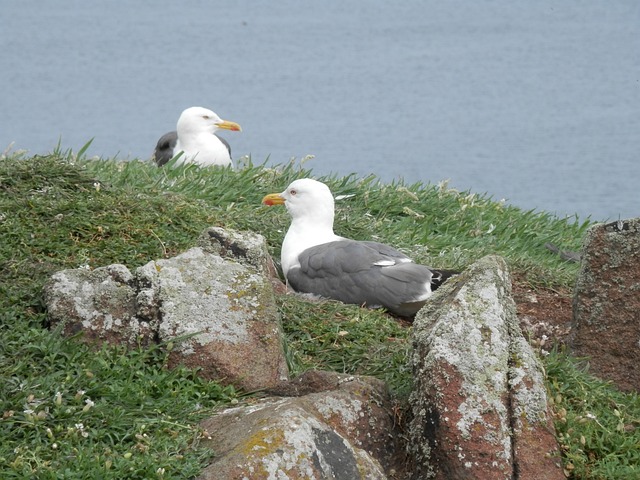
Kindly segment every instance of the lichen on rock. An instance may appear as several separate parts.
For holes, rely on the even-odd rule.
[[[52,325],[62,324],[65,335],[84,331],[83,340],[94,343],[108,342],[134,346],[160,342],[174,344],[169,356],[169,366],[182,364],[199,369],[199,375],[250,390],[273,387],[289,377],[284,355],[280,322],[271,282],[257,265],[268,264],[267,258],[259,260],[261,254],[267,255],[263,237],[250,234],[245,242],[240,232],[227,232],[226,236],[244,246],[241,262],[212,253],[211,241],[208,249],[195,247],[169,259],[152,260],[131,273],[124,265],[112,265],[92,270],[78,269],[59,272],[52,276],[45,289],[45,296]]]
[[[202,422],[201,426],[212,437],[204,443],[215,449],[217,454],[211,465],[204,470],[198,480],[228,478],[267,479],[294,478],[317,479],[331,478],[384,480],[390,478],[405,478],[390,476],[391,472],[398,471],[394,456],[396,449],[393,420],[390,414],[390,400],[382,383],[365,377],[349,377],[324,371],[325,377],[332,376],[336,381],[336,388],[294,397],[262,400],[257,404],[223,410],[217,415]]]
[[[542,368],[518,327],[508,270],[503,258],[488,255],[439,289],[415,318],[413,337],[414,352],[412,358],[415,386],[410,400],[414,415],[410,431],[412,449],[417,463],[416,478],[512,478],[515,472],[529,472],[531,452],[557,452],[557,445],[550,428]],[[539,466],[551,472],[550,478],[562,478],[556,463],[540,460]]]

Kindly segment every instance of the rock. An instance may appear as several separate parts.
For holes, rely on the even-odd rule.
[[[153,341],[153,333],[158,327],[156,319],[149,317],[137,318],[136,313],[137,281],[125,265],[115,264],[91,270],[82,268],[57,272],[50,279],[44,291],[49,318],[53,326],[60,325],[64,335],[71,336],[82,332],[84,341],[94,343],[108,342],[113,344],[148,345]]]
[[[204,442],[215,451],[215,460],[200,475],[199,480],[228,479],[330,479],[364,479],[381,480],[395,478],[398,447],[389,397],[382,382],[374,379],[327,373],[322,377],[337,388],[299,397],[263,400],[256,404],[226,410],[202,423],[202,427],[211,437]]]
[[[265,277],[270,279],[275,293],[286,294],[286,286],[280,279],[275,265],[269,253],[264,239],[261,235],[248,232],[237,232],[217,227],[210,227],[201,234],[198,243],[204,250],[224,258],[236,261],[248,266],[252,266],[259,270]]]
[[[232,383],[246,390],[257,390],[275,385],[287,378],[287,369],[282,344],[281,329],[270,283],[265,277],[239,263],[230,262],[196,247],[171,259],[154,261],[138,269],[136,273],[142,284],[151,285],[152,292],[144,294],[145,299],[150,299],[150,309],[157,305],[159,313],[158,339],[164,343],[180,337],[185,339],[176,343],[169,357],[170,367],[181,363],[197,369],[203,377]]]
[[[230,251],[240,251],[234,245],[244,244],[240,261],[229,260],[210,252],[215,248],[211,245],[193,248],[173,258],[153,261],[137,269],[133,274],[124,265],[112,265],[92,271],[81,269],[55,273],[45,287],[45,298],[52,326],[60,325],[64,334],[71,335],[83,330],[85,342],[123,343],[132,346],[175,341],[169,357],[170,366],[184,364],[198,369],[202,376],[251,391],[276,386],[289,378],[282,343],[281,326],[270,281],[264,275],[266,248],[263,237],[252,234],[245,236],[231,231],[224,239],[234,236],[234,241],[225,243],[225,256]]]
[[[575,355],[589,358],[591,373],[605,380],[611,380],[623,391],[640,391],[640,291],[640,218],[623,221],[595,225],[588,230],[583,246],[581,267],[574,292],[572,329],[569,345]]]
[[[416,460],[415,478],[534,479],[563,479],[558,448],[548,407],[542,367],[519,329],[511,293],[511,282],[505,262],[500,257],[487,256],[442,286],[418,314],[414,323],[413,344],[414,389],[410,401],[414,416],[410,428],[410,444]]]

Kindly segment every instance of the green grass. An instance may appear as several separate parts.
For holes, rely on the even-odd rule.
[[[283,190],[293,179],[315,175],[296,162],[275,169],[245,161],[240,169],[159,168],[141,161],[81,160],[71,153],[58,151],[49,156],[29,157],[14,154],[0,160],[0,416],[0,478],[192,478],[213,453],[200,448],[197,422],[218,406],[233,402],[240,393],[202,380],[190,369],[167,370],[165,348],[126,350],[108,346],[95,353],[79,342],[43,328],[47,319],[40,292],[47,277],[58,270],[83,266],[94,268],[116,262],[134,268],[157,258],[167,258],[193,246],[200,233],[211,224],[264,234],[275,259],[289,222],[285,209],[264,207],[260,202],[264,194]],[[336,195],[354,195],[337,202],[336,232],[357,239],[376,239],[396,245],[420,261],[437,267],[462,268],[490,252],[504,255],[513,271],[535,288],[572,286],[578,268],[546,250],[544,244],[551,241],[565,250],[578,250],[589,222],[558,218],[545,213],[521,210],[480,195],[448,189],[446,185],[382,183],[372,176],[367,178],[322,176]],[[409,328],[383,313],[330,302],[310,303],[293,296],[278,297],[285,332],[287,357],[293,374],[313,368],[376,376],[386,381],[401,399],[410,391]],[[592,379],[562,357],[547,361],[550,387],[560,394],[557,407],[567,412],[557,423],[563,444],[573,448],[575,436],[590,438],[579,400]],[[625,478],[636,458],[626,445],[638,445],[640,435],[627,427],[609,446],[591,448],[583,457],[567,447],[567,464],[575,478]],[[602,409],[613,403],[632,427],[640,414],[637,400],[598,383],[601,396],[592,408],[602,427],[615,432],[620,417],[605,415]],[[620,452],[616,455],[605,454],[604,449]]]
[[[565,457],[565,471],[574,478],[613,479],[640,479],[640,396],[636,394],[624,394],[617,391],[607,383],[595,379],[589,375],[579,361],[563,354],[554,353],[546,361],[547,373],[549,377],[549,388],[557,416],[556,427],[558,438]]]
[[[283,325],[287,341],[290,370],[294,376],[309,369],[333,370],[343,373],[375,376],[385,381],[393,391],[402,396],[408,395],[410,387],[410,378],[408,329],[389,316],[377,311],[372,311],[328,301],[314,302],[312,306],[314,314],[310,315],[310,303],[292,296],[280,298],[281,312],[285,320]]]
[[[230,401],[234,396],[234,389],[201,380],[194,372],[183,369],[169,370],[164,367],[166,357],[160,349],[126,351],[113,347],[94,352],[75,342],[65,340],[55,333],[21,324],[16,318],[2,317],[0,367],[3,382],[0,388],[2,420],[0,424],[0,477],[4,479],[15,478],[79,478],[111,479],[134,478],[191,478],[199,472],[201,464],[212,452],[196,448],[203,434],[196,423],[216,406]]]

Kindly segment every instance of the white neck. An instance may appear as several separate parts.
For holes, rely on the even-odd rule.
[[[328,219],[313,219],[309,217],[301,218],[294,218],[287,232],[282,245],[281,258],[281,262],[284,275],[286,276],[289,269],[299,265],[298,258],[299,254],[305,250],[314,246],[342,239],[333,233],[333,215]]]
[[[199,132],[201,133],[184,136],[179,138],[174,149],[174,155],[182,151],[185,152],[178,163],[196,163],[204,166],[209,165],[229,165],[231,161],[227,148],[216,136],[208,132]]]

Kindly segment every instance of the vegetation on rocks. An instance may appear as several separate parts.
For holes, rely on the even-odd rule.
[[[56,151],[52,155],[31,157],[17,153],[0,157],[0,478],[193,478],[213,453],[198,446],[203,434],[196,424],[219,406],[235,402],[244,393],[199,379],[197,373],[184,368],[170,371],[165,367],[170,345],[127,351],[115,346],[93,351],[74,339],[66,339],[46,328],[47,316],[42,300],[42,285],[51,274],[65,268],[95,268],[117,262],[133,269],[155,259],[171,257],[195,245],[199,234],[210,225],[264,234],[275,259],[289,222],[286,210],[261,206],[264,194],[283,190],[295,178],[315,175],[298,162],[272,169],[243,158],[237,170],[188,166],[160,168],[142,161],[88,160],[69,152]],[[394,244],[419,261],[433,266],[462,269],[487,253],[503,255],[519,280],[539,289],[572,287],[578,267],[543,248],[548,241],[565,250],[578,250],[589,222],[557,218],[543,212],[525,211],[482,195],[452,190],[445,184],[382,183],[375,177],[321,177],[341,199],[337,201],[336,233],[359,239],[374,239]],[[311,302],[291,295],[279,297],[289,364],[294,375],[312,367],[377,377],[386,381],[401,400],[410,391],[411,373],[408,367],[410,325],[382,313],[331,302]],[[632,478],[639,475],[640,403],[637,395],[624,395],[586,375],[561,353],[550,355],[546,362],[567,474],[573,478]]]

